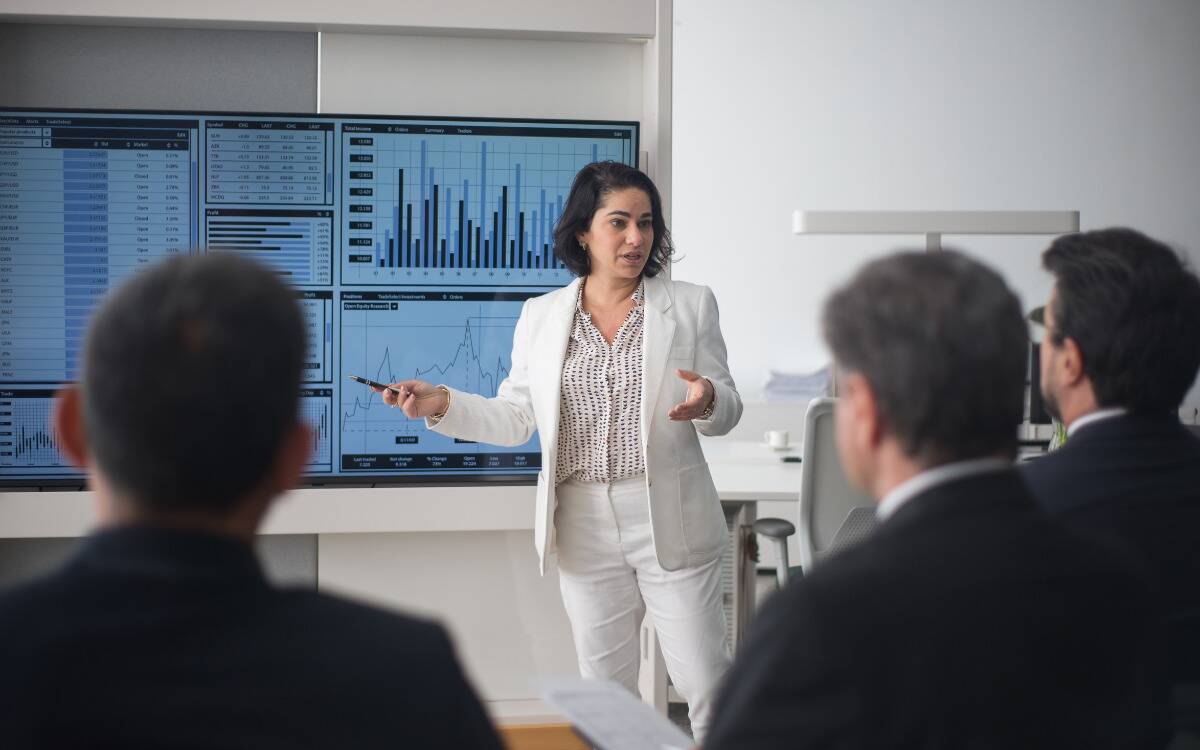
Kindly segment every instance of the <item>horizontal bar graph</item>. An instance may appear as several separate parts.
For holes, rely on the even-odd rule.
[[[211,209],[206,210],[206,246],[211,251],[233,253],[249,257],[271,268],[292,284],[331,285],[332,277],[333,211],[328,210],[275,210]]]

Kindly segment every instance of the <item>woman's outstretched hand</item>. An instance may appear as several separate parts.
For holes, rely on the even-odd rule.
[[[391,384],[388,389],[372,388],[375,392],[380,393],[383,401],[390,406],[400,408],[408,418],[424,418],[443,413],[448,405],[448,396],[441,388],[419,380],[409,380]]]
[[[682,379],[688,383],[686,397],[684,401],[672,407],[667,414],[671,421],[687,421],[699,418],[704,412],[715,396],[715,391],[710,381],[697,373],[677,368],[676,374]]]

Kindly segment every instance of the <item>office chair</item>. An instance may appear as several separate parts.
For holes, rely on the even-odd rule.
[[[810,569],[824,559],[859,543],[873,531],[876,525],[875,504],[873,499],[850,485],[841,469],[836,447],[833,414],[835,398],[819,398],[810,402],[806,415],[802,449],[801,482],[798,518],[799,534],[798,540],[800,563],[797,570],[788,567],[787,537],[796,532],[796,526],[782,519],[770,518],[759,519],[754,525],[755,532],[770,538],[778,550],[777,582],[785,586],[791,575]]]

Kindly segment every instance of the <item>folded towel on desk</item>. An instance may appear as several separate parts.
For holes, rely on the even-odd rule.
[[[788,402],[806,402],[829,395],[831,382],[829,365],[810,373],[790,373],[770,370],[763,392],[765,401]]]

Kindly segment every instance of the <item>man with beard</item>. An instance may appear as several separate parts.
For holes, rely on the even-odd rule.
[[[1200,440],[1179,422],[1178,408],[1195,379],[1200,360],[1200,283],[1169,247],[1131,229],[1114,228],[1059,237],[1044,253],[1043,265],[1056,279],[1042,316],[1046,331],[1041,351],[1041,387],[1047,410],[1066,425],[1069,439],[1060,451],[1022,466],[1021,471],[1042,507],[1068,525],[1119,541],[1138,556],[1155,574],[1162,613],[1166,620],[1171,680],[1176,683],[1200,683]]]

